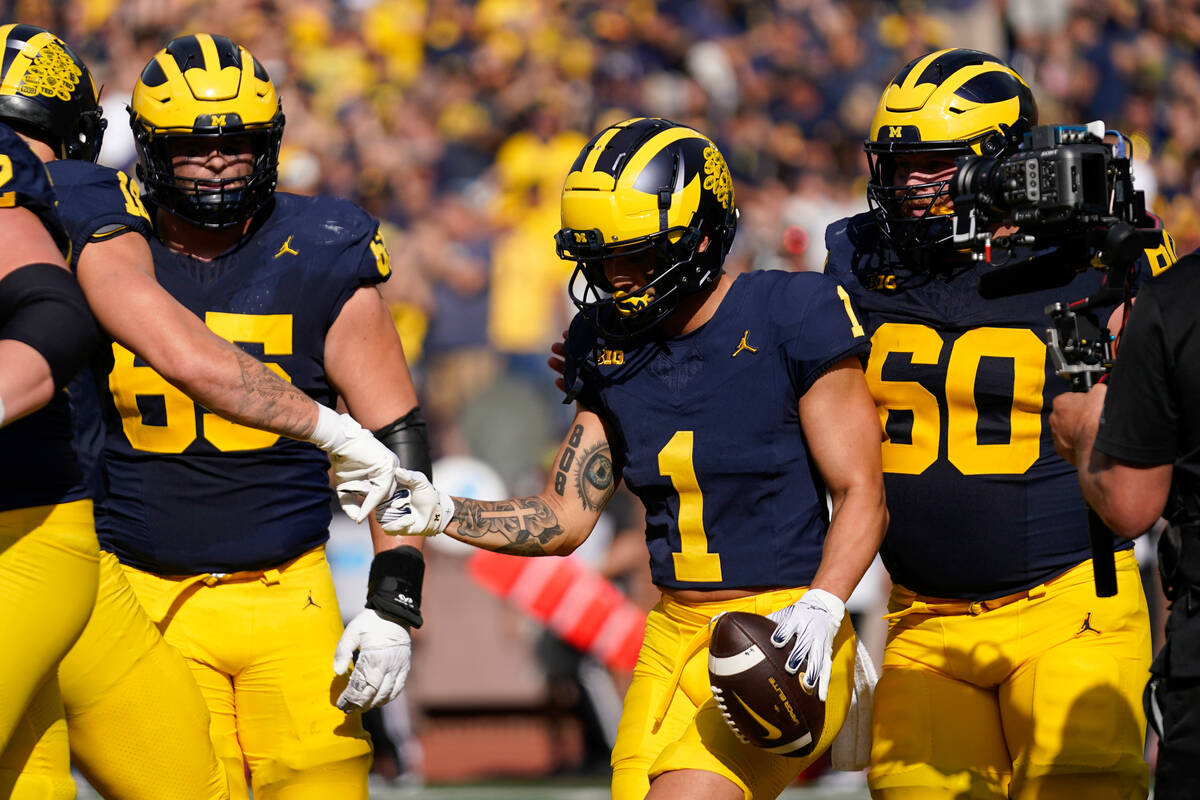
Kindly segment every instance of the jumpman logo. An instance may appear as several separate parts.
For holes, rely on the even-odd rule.
[[[1079,630],[1075,635],[1076,636],[1088,631],[1101,635],[1102,632],[1092,627],[1090,623],[1091,612],[1088,612],[1083,621]]]
[[[741,338],[738,346],[732,354],[731,357],[736,357],[740,352],[745,351],[756,353],[758,352],[757,348],[751,346],[748,342],[749,331],[747,329]]]
[[[290,234],[279,250],[272,258],[278,258],[283,255],[288,254],[295,255],[299,255],[298,251],[291,248],[291,244],[293,237]]]
[[[302,610],[312,606],[319,608],[322,607],[314,601],[310,590],[308,594],[307,602]]]

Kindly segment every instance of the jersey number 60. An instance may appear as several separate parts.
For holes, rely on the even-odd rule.
[[[940,334],[926,325],[886,322],[875,331],[867,371],[867,381],[885,427],[890,411],[906,411],[912,414],[911,443],[885,441],[882,451],[883,468],[886,473],[920,474],[938,460],[944,431],[946,457],[963,475],[1022,474],[1039,458],[1046,356],[1046,346],[1030,329],[983,327],[966,331],[953,342],[945,375],[945,404],[947,420],[943,427],[938,397],[916,381],[884,380],[881,369],[890,353],[910,353],[912,364],[938,365],[945,343]],[[975,399],[975,381],[983,357],[1010,359],[1013,366],[1012,404],[1009,419],[1010,434],[1008,443],[979,443],[977,429],[979,414]]]

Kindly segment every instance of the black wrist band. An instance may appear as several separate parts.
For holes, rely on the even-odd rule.
[[[408,625],[413,628],[420,628],[423,622],[420,610],[421,594],[425,564],[421,551],[411,546],[403,545],[396,548],[376,554],[370,567],[366,607],[376,610],[380,615]]]

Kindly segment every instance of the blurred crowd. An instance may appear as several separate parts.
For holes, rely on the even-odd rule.
[[[100,84],[109,127],[102,161],[127,169],[135,157],[123,107],[142,66],[172,35],[198,31],[223,33],[246,45],[263,62],[280,90],[287,120],[281,163],[280,188],[301,193],[330,193],[351,198],[384,221],[396,277],[385,286],[444,454],[485,451],[509,483],[536,472],[541,448],[558,438],[552,382],[544,357],[573,312],[564,287],[571,270],[553,253],[559,188],[574,155],[596,129],[632,114],[662,115],[710,134],[729,158],[743,217],[730,268],[820,268],[824,258],[823,229],[830,220],[865,208],[863,140],[884,82],[909,59],[938,47],[974,47],[1005,57],[1034,87],[1043,122],[1073,123],[1101,119],[1133,137],[1136,181],[1186,253],[1200,244],[1200,0],[776,0],[27,0],[0,0],[5,19],[41,24],[59,33],[84,55]],[[496,445],[494,426],[471,423],[473,405],[482,399],[527,417]]]

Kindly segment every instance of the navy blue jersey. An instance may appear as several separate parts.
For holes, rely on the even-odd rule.
[[[103,516],[98,523],[101,544],[129,565],[160,574],[193,574],[263,568],[279,564],[325,542],[331,503],[326,455],[313,445],[234,424],[194,403],[126,349],[114,343],[108,378],[105,461],[108,482]],[[321,403],[332,406],[337,398],[325,375],[324,337],[345,303],[360,286],[384,281],[389,275],[388,257],[374,220],[351,202],[326,197],[310,198],[278,193],[273,207],[259,216],[254,230],[234,249],[208,263],[171,251],[154,238],[151,243],[158,281],[219,335],[238,344]]]
[[[0,121],[0,208],[23,207],[36,214],[66,256],[69,252],[66,234],[56,212],[56,198],[44,164],[9,126]]]
[[[808,585],[818,568],[828,522],[824,488],[812,463],[799,422],[799,401],[817,378],[839,359],[866,352],[868,344],[844,289],[820,274],[766,271],[738,275],[711,320],[693,332],[669,339],[650,334],[624,342],[608,341],[577,315],[567,338],[567,380],[583,405],[605,421],[616,469],[646,507],[646,534],[654,583],[670,589],[712,589]]]
[[[863,214],[833,223],[827,231],[827,274],[842,282],[853,294],[873,344],[866,374],[885,429],[883,468],[891,522],[880,553],[894,581],[922,595],[987,600],[1040,584],[1089,557],[1085,507],[1073,467],[1055,454],[1048,419],[1054,396],[1069,389],[1069,383],[1055,374],[1045,343],[1051,322],[1044,309],[1054,302],[1080,300],[1098,290],[1105,276],[1094,270],[1063,274],[1066,285],[989,299],[980,296],[978,279],[994,267],[966,263],[940,273],[906,269],[881,239],[871,215]],[[1148,251],[1157,271],[1175,260],[1169,237],[1157,251]],[[1115,305],[1097,311],[1097,322],[1106,323]],[[1146,275],[1151,267],[1143,258],[1138,274]]]
[[[101,242],[128,233],[148,238],[151,230],[148,214],[141,200],[138,185],[122,172],[87,161],[71,159],[52,161],[45,166],[56,188],[58,200],[57,210],[71,244],[69,265],[74,272],[85,246],[93,242]],[[97,376],[93,369],[85,368],[73,380],[68,388],[74,419],[74,440],[80,466],[90,494],[99,500],[103,498],[104,486],[101,460],[103,435],[101,392],[106,391],[107,371]],[[103,514],[102,504],[96,503],[97,518]]]
[[[50,162],[46,167],[58,194],[58,214],[66,228],[71,245],[70,266],[75,269],[80,252],[89,242],[102,241],[131,231],[148,238],[150,231],[150,223],[147,211],[141,200],[139,186],[123,172],[86,161],[70,159]]]
[[[41,409],[0,429],[0,511],[54,504],[81,499],[87,496],[72,444],[71,415],[68,393],[60,390]],[[44,166],[24,142],[7,126],[0,123],[0,208],[23,207],[36,213],[66,255],[69,250],[65,233],[55,211],[55,197]]]

